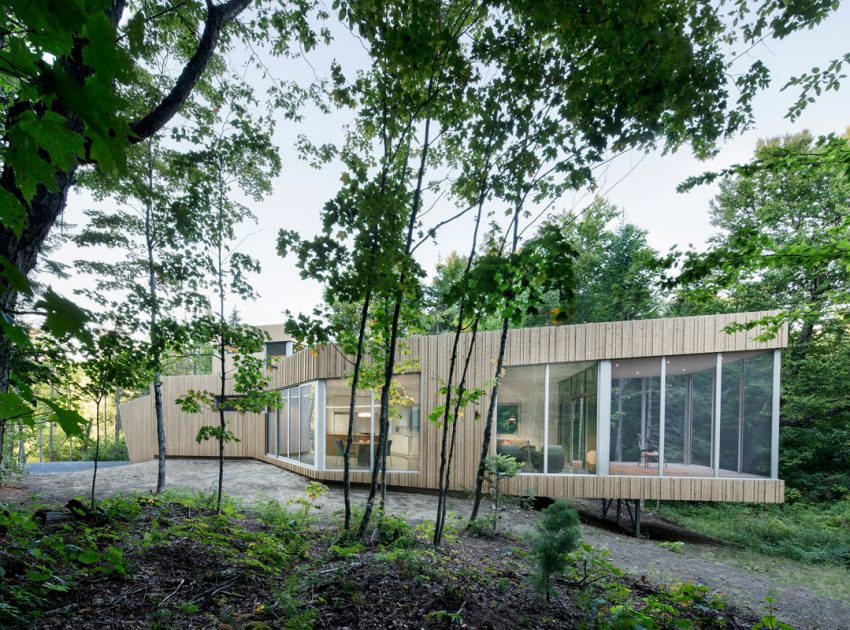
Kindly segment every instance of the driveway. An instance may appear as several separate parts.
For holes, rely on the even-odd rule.
[[[659,547],[656,541],[632,538],[591,526],[583,526],[585,541],[609,550],[611,561],[629,574],[635,576],[645,575],[653,581],[688,580],[702,583],[722,593],[735,604],[759,612],[767,595],[774,597],[780,618],[800,629],[806,628],[830,630],[849,627],[850,609],[848,602],[813,592],[793,579],[787,564],[771,569],[775,559],[765,557],[749,566],[735,561],[728,548],[688,543],[680,554]],[[283,469],[253,460],[228,460],[224,467],[224,491],[249,503],[261,499],[274,499],[282,503],[303,495],[307,478]],[[97,494],[101,497],[120,492],[150,492],[156,487],[157,462],[149,462],[106,468],[98,473]],[[28,477],[24,482],[24,492],[47,501],[65,502],[74,495],[85,495],[90,491],[91,470],[60,474],[41,474]],[[168,487],[202,491],[214,491],[217,479],[217,461],[205,459],[168,459],[167,464]],[[436,498],[432,493],[390,492],[388,496],[388,510],[416,521],[435,518]],[[332,486],[318,503],[325,517],[342,508],[342,491],[341,486]],[[533,526],[536,513],[513,511],[506,520],[519,536]],[[466,518],[471,506],[469,499],[449,498],[449,511]],[[354,488],[354,502],[362,502],[366,495],[364,488]],[[798,565],[815,572],[818,567]]]

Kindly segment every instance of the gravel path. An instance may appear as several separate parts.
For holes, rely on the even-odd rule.
[[[583,526],[585,541],[610,550],[610,560],[633,576],[645,575],[652,581],[694,580],[720,592],[737,605],[759,611],[766,596],[774,596],[781,620],[801,629],[833,630],[850,627],[850,603],[818,595],[779,576],[766,575],[758,566],[751,570],[731,563],[710,545],[686,544],[679,554],[659,547],[657,542],[632,538],[591,526]],[[228,460],[225,465],[224,492],[250,502],[267,497],[283,502],[302,495],[307,479],[289,471],[253,460]],[[98,475],[97,494],[101,497],[124,491],[152,491],[156,480],[156,462],[149,462],[103,469]],[[65,501],[72,496],[87,493],[91,482],[91,471],[29,476],[24,482],[24,492],[47,501]],[[214,489],[217,476],[217,461],[202,459],[170,459],[167,463],[168,486],[206,492]],[[388,509],[415,521],[433,518],[436,503],[434,495],[422,493],[390,492]],[[318,502],[325,515],[338,510],[342,503],[342,488],[333,486]],[[533,513],[515,512],[508,519],[515,532],[526,530],[533,524]],[[464,517],[470,510],[470,501],[463,499],[450,499],[449,510]],[[354,493],[359,501],[365,496],[365,491],[359,487]]]
[[[55,462],[27,463],[25,466],[28,473],[36,475],[43,474],[62,473],[82,471],[91,471],[94,467],[94,462],[90,461],[71,461],[69,462]],[[103,461],[98,463],[98,470],[114,467],[129,465],[130,461]]]

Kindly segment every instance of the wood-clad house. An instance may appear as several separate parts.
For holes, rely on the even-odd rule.
[[[768,342],[754,341],[760,330],[727,334],[723,329],[731,323],[756,320],[767,313],[746,313],[516,329],[509,332],[504,373],[499,391],[491,451],[511,455],[524,465],[521,474],[510,482],[510,493],[555,497],[728,501],[779,503],[784,500],[784,483],[778,476],[780,350],[787,345],[787,328]],[[351,361],[332,346],[293,353],[280,328],[269,328],[273,341],[268,343],[269,373],[283,403],[280,409],[261,414],[228,413],[229,428],[241,441],[226,445],[226,456],[253,458],[321,480],[342,480],[342,455],[349,414]],[[400,352],[419,366],[416,370],[396,377],[411,404],[396,410],[391,425],[388,484],[399,487],[436,488],[439,462],[439,429],[426,419],[438,400],[438,389],[447,377],[453,334],[407,337]],[[173,401],[190,388],[215,391],[218,376],[170,376],[163,381],[168,456],[216,456],[216,442],[197,443],[194,439],[201,425],[218,424],[217,413],[184,414]],[[460,419],[451,486],[455,490],[473,487],[484,427],[488,399],[486,395]],[[366,390],[357,395],[351,465],[355,482],[367,482],[377,436],[376,394]],[[128,451],[134,463],[157,457],[152,396],[142,396],[122,405]],[[500,332],[484,332],[475,338],[468,386],[485,387],[493,380]],[[462,354],[472,340],[469,334],[461,336]]]

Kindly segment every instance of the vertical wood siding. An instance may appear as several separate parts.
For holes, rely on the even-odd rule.
[[[509,330],[505,366],[785,348],[788,340],[787,326],[768,343],[752,340],[761,330],[726,334],[722,329],[730,323],[752,321],[770,313],[767,312],[599,323]],[[562,475],[523,475],[511,481],[510,492],[517,494],[534,489],[543,496],[565,496],[728,501],[781,502],[784,496],[784,483],[778,480],[756,479],[707,479]],[[437,487],[440,431],[426,419],[437,401],[439,384],[447,379],[453,334],[406,338],[402,352],[418,361],[421,378],[421,439],[419,469],[416,473],[389,473],[388,482],[395,486],[429,488]],[[218,423],[217,413],[184,414],[172,401],[188,389],[216,389],[215,377],[209,376],[165,377],[163,385],[168,456],[216,456],[218,445],[213,441],[198,445],[194,439],[201,425]],[[303,351],[282,359],[269,370],[274,389],[320,379],[344,377],[351,372],[351,360],[330,345],[317,351]],[[256,458],[318,479],[341,480],[342,472],[317,470],[265,456],[265,415],[228,413],[228,426],[240,439],[239,443],[226,445],[226,456]],[[489,397],[485,395],[476,406],[470,405],[459,422],[456,455],[450,480],[453,491],[473,486]],[[144,396],[121,405],[131,461],[142,461],[156,456],[156,435],[151,396]],[[493,381],[500,331],[480,332],[475,341],[468,380],[471,387],[486,387]],[[464,334],[460,346],[460,356],[464,356],[472,335]],[[354,472],[354,482],[367,482],[368,473]],[[325,441],[317,438],[317,447],[321,448]],[[477,411],[483,419],[474,420]]]

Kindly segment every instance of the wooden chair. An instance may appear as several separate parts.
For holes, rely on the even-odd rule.
[[[657,463],[660,456],[659,451],[655,448],[647,448],[642,434],[638,432],[638,444],[640,451],[640,460],[637,465],[639,467],[642,463],[646,469],[650,461],[653,460]]]

